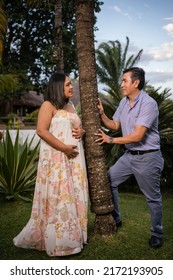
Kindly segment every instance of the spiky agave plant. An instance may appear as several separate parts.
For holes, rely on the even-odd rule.
[[[5,136],[0,142],[0,195],[4,195],[7,200],[18,198],[22,199],[27,201],[32,200],[32,196],[35,183],[36,176],[37,170],[37,159],[38,155],[39,141],[33,149],[31,149],[31,145],[33,141],[34,135],[29,142],[27,137],[24,144],[20,144],[19,139],[19,131],[18,129],[14,143],[11,138],[10,134],[8,130],[6,130]]]

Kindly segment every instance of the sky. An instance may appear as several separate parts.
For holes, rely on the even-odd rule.
[[[101,42],[105,42],[118,40],[121,44],[123,48],[126,44],[126,37],[128,37],[130,41],[129,48],[129,54],[137,54],[139,50],[144,49],[139,63],[135,66],[141,67],[145,70],[147,82],[156,88],[161,87],[161,90],[170,87],[173,98],[173,0],[101,0],[105,3],[101,7],[101,11],[96,14],[97,18],[97,26],[99,30],[95,32],[97,42],[95,46],[96,48]]]

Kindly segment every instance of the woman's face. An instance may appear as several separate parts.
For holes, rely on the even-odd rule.
[[[72,83],[69,77],[66,76],[64,86],[64,94],[66,98],[71,98],[73,95],[73,88]]]

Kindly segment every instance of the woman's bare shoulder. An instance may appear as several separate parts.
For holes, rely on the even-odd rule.
[[[41,106],[41,108],[52,110],[56,110],[56,108],[51,104],[52,103],[48,101],[44,101]]]
[[[42,111],[42,115],[43,113],[47,114],[51,114],[52,116],[56,113],[57,109],[51,104],[52,103],[48,101],[44,101],[41,106],[40,109],[40,114]]]
[[[53,107],[53,106],[50,101],[44,101],[41,106],[42,107],[50,107],[48,108],[52,107]]]

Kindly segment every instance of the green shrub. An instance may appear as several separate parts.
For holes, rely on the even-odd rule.
[[[18,119],[19,116],[15,113],[9,113],[4,119],[3,117],[3,122],[7,124],[8,124],[10,120],[12,123],[14,119]]]
[[[3,137],[3,132],[0,131],[0,141]]]
[[[37,121],[37,120],[39,109],[37,109],[31,113],[26,115],[26,116],[23,120],[23,121],[26,126],[29,125],[27,126],[32,125],[36,125]]]
[[[27,201],[31,200],[32,198],[35,182],[37,169],[37,165],[38,151],[39,143],[31,150],[31,145],[35,136],[33,136],[29,143],[27,138],[22,146],[19,142],[19,129],[17,132],[15,140],[13,144],[10,134],[7,129],[5,136],[0,142],[0,195],[4,195],[7,200],[18,198],[23,199]]]

